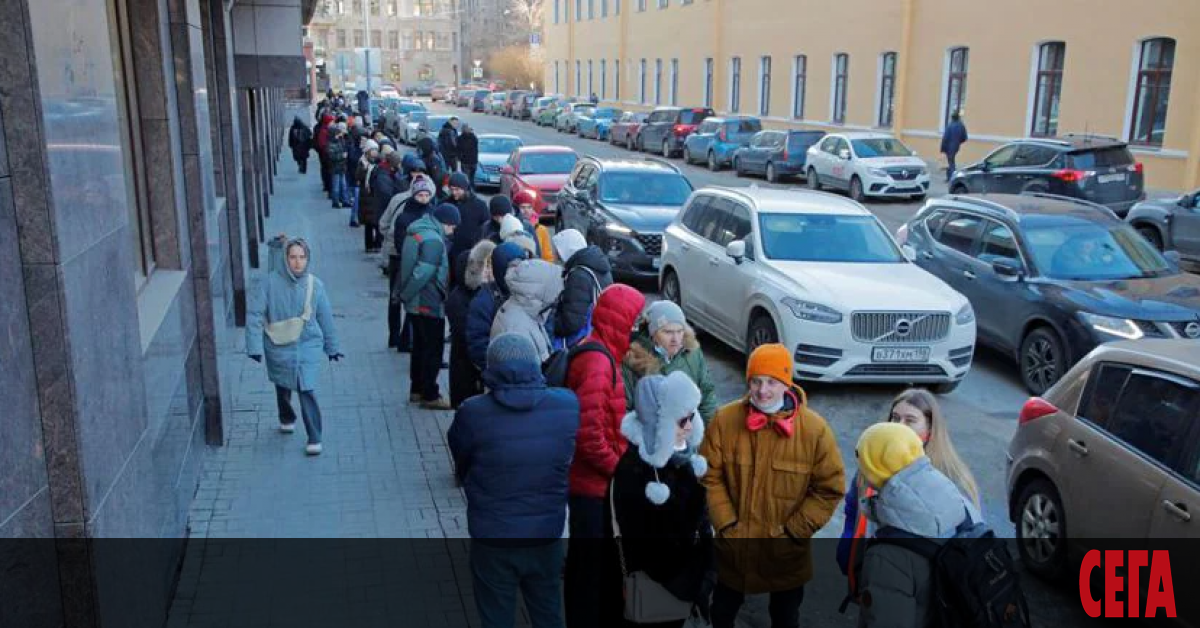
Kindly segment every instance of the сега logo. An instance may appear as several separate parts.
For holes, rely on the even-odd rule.
[[[1086,553],[1081,566],[1079,578],[1080,599],[1087,615],[1094,618],[1100,617],[1102,606],[1105,618],[1138,617],[1154,618],[1159,608],[1165,609],[1165,617],[1176,618],[1176,610],[1169,556],[1169,552],[1165,550],[1128,550],[1107,550],[1103,552],[1103,565],[1104,587],[1103,601],[1092,598],[1090,582],[1093,570],[1101,568],[1102,551],[1093,549]],[[1139,602],[1142,568],[1149,566],[1149,576],[1144,613],[1140,615],[1141,607]],[[1117,567],[1126,566],[1124,577],[1117,575]],[[1125,600],[1118,600],[1115,593],[1126,592]]]

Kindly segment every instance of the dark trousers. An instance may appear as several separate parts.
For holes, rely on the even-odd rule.
[[[470,163],[462,162],[462,171],[467,177],[473,190],[475,186],[475,177],[478,165],[477,163]]]
[[[367,222],[363,222],[363,233],[364,251],[371,252],[379,249],[381,245],[381,237],[377,223]]]
[[[480,371],[471,362],[465,340],[456,337],[452,331],[449,367],[450,404],[457,409],[463,402],[471,397],[482,393],[484,388]]]
[[[440,396],[437,378],[441,367],[445,342],[445,319],[419,314],[410,313],[407,317],[411,321],[413,337],[410,366],[410,395],[419,395],[422,401],[436,401]]]
[[[771,592],[769,602],[769,614],[772,628],[800,628],[800,609],[804,596],[804,588],[802,586],[795,589]],[[725,585],[718,581],[714,591],[711,607],[712,628],[734,628],[738,613],[744,601],[744,594]]]
[[[332,190],[332,168],[328,160],[323,155],[319,154],[320,171],[323,190],[328,194],[330,194]]]
[[[445,159],[448,171],[448,175],[458,171],[459,167],[459,161],[457,157],[445,157]]]
[[[296,155],[294,158],[298,166],[298,170],[300,174],[306,174],[307,168],[308,158],[309,158],[307,153],[302,156]]]
[[[947,172],[946,179],[948,183],[956,171],[956,153],[946,153],[947,161]]]
[[[554,541],[544,546],[524,547],[494,546],[474,540],[471,545],[470,562],[476,604],[483,628],[511,628],[514,624],[518,591],[522,594],[533,628],[560,628],[564,625],[561,612],[561,583],[564,541]]]
[[[404,352],[411,351],[411,320],[405,320],[402,304],[389,301],[388,312],[388,348],[397,348]],[[390,285],[394,288],[400,266],[400,257],[392,254],[389,258],[388,276]]]
[[[565,589],[564,594],[566,623],[569,628],[611,628],[602,621],[602,614],[611,615],[611,609],[606,613],[602,603],[605,598],[605,576],[610,576],[606,569],[605,499],[571,494],[568,499],[569,513],[569,535],[565,574]]]
[[[309,444],[321,442],[322,421],[320,409],[314,391],[299,391],[302,418],[308,438]],[[276,385],[278,411],[281,424],[288,425],[295,424],[296,416],[291,404],[292,390]]]

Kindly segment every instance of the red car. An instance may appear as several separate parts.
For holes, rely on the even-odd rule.
[[[538,198],[534,208],[544,217],[553,216],[558,192],[566,182],[578,159],[576,152],[571,148],[564,146],[541,145],[521,147],[513,151],[507,164],[501,167],[500,193],[511,197],[523,190],[533,190]]]
[[[614,145],[624,145],[629,150],[634,150],[637,145],[637,136],[648,115],[648,112],[625,112],[617,121],[612,124],[609,134],[609,142]]]

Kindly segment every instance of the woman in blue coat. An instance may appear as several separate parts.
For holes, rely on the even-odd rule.
[[[276,388],[281,433],[294,433],[296,416],[291,405],[292,391],[299,392],[302,415],[308,438],[306,452],[310,455],[321,454],[321,413],[314,393],[323,358],[335,361],[342,357],[334,326],[331,308],[323,283],[310,272],[311,252],[304,239],[287,239],[282,235],[269,242],[269,271],[261,280],[256,300],[249,309],[246,330],[246,349],[249,357],[259,363],[265,358],[269,377]]]

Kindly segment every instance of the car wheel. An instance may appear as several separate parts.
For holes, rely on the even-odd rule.
[[[959,387],[961,380],[956,381],[944,382],[933,385],[930,389],[937,395],[946,395],[951,393]]]
[[[806,183],[809,189],[816,191],[821,190],[821,185],[817,174],[814,167],[809,167],[806,176]]]
[[[1065,576],[1067,552],[1067,527],[1061,499],[1054,485],[1047,480],[1039,478],[1025,485],[1017,501],[1017,513],[1016,532],[1018,552],[1023,563],[1029,571],[1047,580],[1057,581]]]
[[[625,140],[626,148],[627,150],[632,151],[634,150],[634,142],[632,136],[627,135]]]
[[[965,184],[959,183],[955,183],[950,189],[950,194],[968,194],[969,190]]]
[[[773,164],[768,162],[765,175],[766,179],[769,183],[778,183],[778,177]]]
[[[672,156],[672,152],[670,148],[668,140],[664,139],[661,146],[661,153],[664,158],[669,158]]]
[[[685,164],[692,164],[692,160],[690,152],[686,146],[683,151],[682,157]]]
[[[865,196],[863,190],[861,180],[856,175],[851,178],[849,189],[849,194],[852,200],[861,203],[865,201]]]
[[[1065,369],[1066,361],[1061,341],[1052,329],[1045,327],[1038,327],[1028,334],[1022,342],[1020,350],[1020,373],[1022,381],[1031,394],[1040,395],[1052,386],[1062,375]]]
[[[1141,235],[1159,251],[1162,252],[1164,248],[1163,238],[1159,232],[1155,227],[1147,225],[1141,225],[1137,226],[1137,232]]]
[[[663,298],[681,307],[682,305],[680,282],[676,273],[672,271],[667,271],[663,277],[662,290]]]
[[[741,163],[739,158],[735,157],[732,164],[734,172],[737,177],[742,177],[744,173],[741,168]]]
[[[763,314],[759,314],[752,320],[748,330],[747,345],[747,354],[751,353],[760,346],[778,342],[778,334],[773,320],[767,315]]]
[[[707,164],[709,171],[716,172],[720,170],[720,165],[716,159],[714,151],[709,151],[707,157]]]

